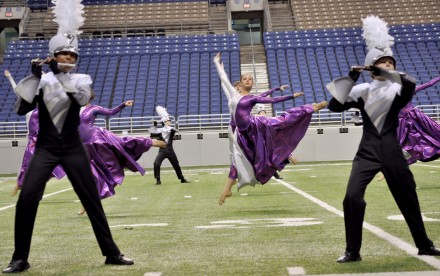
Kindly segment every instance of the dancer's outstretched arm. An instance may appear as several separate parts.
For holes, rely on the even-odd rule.
[[[109,115],[114,115],[122,111],[123,108],[127,106],[132,106],[134,102],[133,100],[129,100],[122,103],[114,108],[110,109],[105,108],[101,106],[96,106],[96,111],[95,109],[94,114]]]
[[[261,97],[267,97],[274,93],[276,91],[282,90],[281,87],[277,87],[275,88],[274,88],[260,94]]]
[[[257,103],[276,103],[285,101],[304,95],[303,93],[294,93],[293,95],[274,97],[265,97],[261,95],[258,96],[254,98],[254,102]]]
[[[230,93],[229,93],[227,88],[225,84],[222,82],[221,81],[221,86],[223,91],[229,101],[231,98],[231,97]]]
[[[15,88],[17,85],[15,81],[12,76],[8,70],[5,70],[4,72],[4,76],[8,79],[13,89],[15,89]]]
[[[224,70],[223,64],[221,62],[221,54],[219,53],[215,56],[213,61],[215,65],[221,81],[223,90],[229,100],[231,98],[237,93],[238,93],[234,87],[230,82],[226,73]]]
[[[269,96],[270,95],[276,91],[280,91],[279,90],[283,91],[290,86],[286,85],[282,85],[282,86],[274,88],[260,94],[260,96],[265,97]]]
[[[430,87],[434,85],[435,84],[440,81],[440,76],[439,76],[435,78],[426,83],[416,86],[414,93],[414,94],[420,91]]]

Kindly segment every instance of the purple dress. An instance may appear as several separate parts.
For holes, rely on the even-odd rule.
[[[22,163],[17,178],[17,185],[21,188],[23,184],[24,178],[25,173],[32,157],[34,153],[39,129],[38,108],[35,108],[31,113],[28,124],[28,142],[24,154]],[[52,175],[58,179],[64,178],[65,173],[60,165],[59,165],[53,170]]]
[[[397,135],[398,133],[399,142],[403,150],[411,154],[407,161],[410,165],[417,161],[421,161],[425,162],[434,160],[440,157],[440,124],[439,124],[415,107],[414,107],[410,101],[399,113],[399,125]],[[431,86],[440,81],[440,76],[427,83],[417,86],[414,93],[416,93],[426,88]]]
[[[107,130],[93,125],[98,114],[107,115],[113,115],[119,112],[125,107],[124,102],[118,106],[112,109],[107,109],[100,106],[92,105],[86,106],[80,116],[81,122],[79,128],[80,134],[86,148],[90,156],[93,174],[95,175],[98,189],[101,199],[111,196],[115,194],[115,186],[122,183],[125,175],[124,168],[128,168],[130,171],[139,172],[144,176],[145,170],[135,161],[140,158],[142,154],[148,151],[152,145],[152,140],[149,138],[127,137],[119,137]]]
[[[312,105],[307,105],[287,110],[282,115],[275,117],[255,116],[251,115],[252,108],[258,103],[275,103],[289,100],[295,98],[292,96],[286,96],[271,98],[266,97],[281,88],[276,88],[257,96],[253,95],[240,95],[230,82],[226,73],[219,59],[213,59],[220,78],[223,90],[228,100],[228,105],[231,118],[231,127],[229,128],[230,142],[231,168],[229,178],[235,177],[235,168],[238,175],[238,190],[246,185],[254,185],[258,183],[266,184],[277,171],[282,170],[287,163],[286,161],[296,147],[304,136],[310,123],[314,110]],[[235,122],[235,131],[231,131]]]
[[[270,180],[274,173],[283,169],[286,164],[286,161],[304,136],[310,123],[314,110],[311,104],[286,110],[282,115],[274,117],[258,116],[251,115],[252,108],[258,103],[275,103],[290,100],[294,96],[284,96],[271,98],[267,97],[280,88],[276,88],[259,95],[247,95],[240,98],[236,106],[234,118],[236,123],[237,142],[248,160],[253,165],[255,176],[258,182],[264,184]]]

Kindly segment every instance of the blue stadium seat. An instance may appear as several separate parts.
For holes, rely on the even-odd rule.
[[[179,115],[192,114],[199,112],[228,112],[227,104],[221,91],[218,77],[212,63],[212,58],[215,51],[222,51],[224,65],[232,81],[240,78],[240,48],[237,34],[216,34],[214,35],[200,35],[149,37],[85,38],[80,40],[80,51],[81,55],[78,71],[90,74],[95,79],[94,88],[100,96],[100,104],[113,105],[117,101],[122,101],[125,96],[133,96],[139,102],[148,103],[148,107],[132,109],[131,115],[154,114],[154,104],[157,98],[167,104]],[[295,90],[307,89],[306,97],[282,104],[274,105],[274,108],[288,108],[320,99],[329,99],[323,87],[330,80],[346,74],[350,65],[362,64],[365,57],[365,48],[360,28],[341,28],[328,30],[284,31],[263,33],[263,41],[265,46],[270,85],[274,87],[287,82]],[[421,82],[429,80],[439,69],[440,51],[439,24],[418,24],[391,27],[391,32],[397,34],[397,39],[393,50],[401,68],[413,75]],[[43,57],[47,54],[47,40],[10,41],[6,49],[2,69],[9,69],[17,80],[29,74],[29,57],[37,55]],[[437,96],[437,103],[440,88],[434,87],[429,89]],[[15,95],[8,89],[7,98],[14,99]],[[189,99],[200,99],[200,103],[189,103]],[[429,97],[422,100],[433,102]],[[201,96],[202,91],[209,93]],[[107,2],[120,0],[103,0]],[[4,101],[0,102],[0,109]]]

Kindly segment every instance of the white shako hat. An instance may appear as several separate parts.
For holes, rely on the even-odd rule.
[[[166,109],[167,108],[165,108],[161,106],[157,106],[156,108],[156,112],[157,112],[160,117],[161,115],[161,122],[165,122],[170,120],[169,115]]]
[[[78,29],[84,24],[85,17],[83,17],[84,11],[84,5],[81,4],[82,0],[52,0],[53,6],[54,22],[58,23],[58,31],[56,35],[49,40],[49,51],[51,56],[56,56],[57,53],[64,52],[70,52],[75,54],[78,59],[79,53],[79,49],[78,36],[83,32]]]

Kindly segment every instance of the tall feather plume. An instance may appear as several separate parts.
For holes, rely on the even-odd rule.
[[[390,52],[387,53],[392,54],[391,47],[394,43],[394,38],[388,33],[389,29],[386,22],[376,16],[371,15],[362,19],[363,23],[363,31],[362,35],[366,43],[368,51],[374,48],[383,49]]]
[[[165,108],[161,106],[157,106],[156,108],[156,112],[157,112],[159,116],[164,117],[169,117],[169,115],[166,109],[167,108]]]
[[[85,5],[81,4],[82,0],[52,0],[52,3],[55,5],[53,9],[54,17],[55,15],[54,21],[59,25],[58,32],[62,34],[78,35],[82,33],[79,29],[84,23],[85,19],[83,15],[84,13],[84,6]]]

